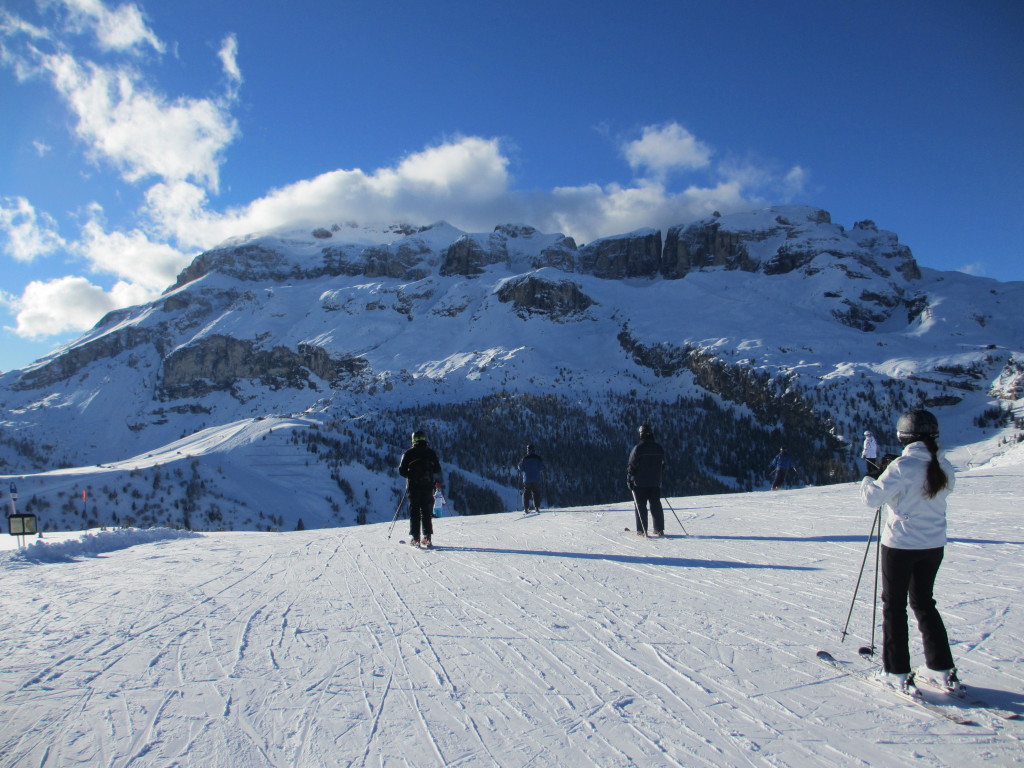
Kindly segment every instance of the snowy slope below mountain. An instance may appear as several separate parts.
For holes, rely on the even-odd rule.
[[[849,659],[872,632],[869,572],[844,646],[839,640],[874,512],[860,504],[855,485],[795,491],[672,499],[672,507],[691,536],[684,537],[670,511],[668,540],[642,541],[622,532],[632,519],[630,504],[437,521],[438,552],[415,551],[396,543],[406,532],[383,525],[275,534],[227,533],[151,542],[116,531],[108,548],[89,540],[47,557],[48,536],[26,556],[0,552],[4,609],[0,618],[0,766],[337,766],[755,766],[795,768],[1019,765],[1024,725],[977,714],[978,726],[958,726],[822,667],[812,656],[819,647]],[[1005,708],[1024,714],[1024,658],[1021,654],[1024,527],[1018,511],[1024,464],[964,472],[950,501],[950,543],[936,589],[963,676],[976,693]]]

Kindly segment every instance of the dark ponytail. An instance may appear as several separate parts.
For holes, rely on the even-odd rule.
[[[938,446],[934,436],[925,436],[920,438],[920,441],[924,443],[930,452],[931,458],[926,471],[926,476],[924,492],[928,498],[933,498],[942,490],[948,486],[949,480],[938,459]]]

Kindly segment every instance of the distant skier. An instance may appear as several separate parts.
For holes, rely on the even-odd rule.
[[[433,493],[435,488],[441,488],[441,466],[435,451],[427,445],[425,433],[420,429],[412,433],[412,446],[404,453],[398,469],[400,475],[405,478],[410,512],[410,543],[415,546],[432,547],[432,519]]]
[[[878,461],[878,446],[873,434],[869,431],[864,431],[864,441],[860,457],[866,461],[866,470],[865,474],[870,477],[877,479],[881,472],[881,468]]]
[[[535,451],[535,447],[529,443],[526,447],[526,454],[518,464],[518,471],[520,472],[523,484],[523,505],[525,513],[529,513],[531,499],[536,513],[540,513],[540,485],[544,477],[545,466],[541,457]]]
[[[881,546],[883,621],[883,660],[884,681],[902,690],[913,684],[909,648],[907,604],[913,609],[922,635],[926,667],[916,673],[930,678],[954,694],[960,687],[944,624],[933,597],[934,582],[944,555],[947,499],[956,482],[952,465],[938,454],[939,427],[936,417],[927,410],[913,410],[902,414],[897,425],[897,436],[904,448],[901,456],[894,460],[877,479],[865,476],[861,485],[861,498],[870,507],[885,506],[888,510]]]
[[[774,470],[774,477],[772,483],[771,490],[779,490],[785,483],[788,472],[792,469],[795,463],[784,447],[782,447],[769,466],[769,470]]]
[[[645,424],[639,427],[639,440],[630,453],[627,466],[627,485],[633,495],[635,512],[635,531],[637,535],[664,536],[664,519],[661,501],[661,490],[663,470],[665,465],[665,452],[661,445],[655,442],[653,430],[650,425]],[[648,504],[654,529],[648,527]]]

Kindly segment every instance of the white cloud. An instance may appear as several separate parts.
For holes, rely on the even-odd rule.
[[[339,219],[372,222],[457,220],[464,225],[492,226],[499,211],[520,206],[509,187],[508,162],[497,139],[462,137],[407,156],[396,165],[371,172],[339,169],[277,189],[243,207],[218,214],[210,211],[204,190],[184,182],[153,185],[146,194],[146,211],[156,230],[176,240],[182,247],[207,248],[231,236],[294,225],[331,223]]]
[[[235,35],[229,35],[223,41],[220,49],[217,54],[221,61],[223,70],[228,79],[230,84],[229,89],[232,96],[236,95],[238,87],[242,81],[242,76],[240,68],[237,61],[238,49],[238,43]]]
[[[206,191],[201,187],[188,182],[155,183],[146,191],[143,209],[150,223],[150,229],[154,237],[166,240],[174,240],[183,248],[205,248],[231,236],[230,223],[234,217],[218,215],[208,210],[208,199]]]
[[[809,182],[809,174],[807,170],[800,166],[793,166],[783,179],[783,189],[784,201],[787,202],[804,193]]]
[[[110,310],[127,305],[119,302],[122,296],[106,292],[83,277],[67,276],[49,281],[34,281],[28,284],[20,297],[11,302],[16,312],[16,322],[15,333],[20,337],[36,340],[70,331],[81,331],[89,328]]]
[[[76,252],[83,256],[94,271],[115,275],[127,284],[133,286],[133,296],[145,296],[145,301],[154,298],[173,281],[175,275],[190,263],[195,254],[183,253],[164,242],[154,241],[144,232],[140,230],[105,232],[99,208],[94,206],[91,211],[90,219],[83,228],[82,239],[75,247]]]
[[[45,213],[38,213],[28,200],[22,196],[12,200],[8,199],[0,200],[0,233],[6,235],[5,251],[18,261],[29,262],[40,256],[45,256],[61,249],[66,244],[57,232],[57,226],[52,217]]]
[[[699,141],[693,134],[677,123],[673,122],[658,126],[648,126],[642,129],[642,138],[626,143],[623,147],[624,153],[633,170],[645,167],[657,176],[672,170],[689,170],[705,168],[710,165],[713,152],[709,146]]]
[[[545,230],[563,232],[583,242],[643,227],[665,228],[707,216],[716,210],[725,213],[765,203],[757,190],[782,183],[775,175],[750,165],[734,168],[722,179],[708,186],[694,184],[674,192],[661,180],[643,178],[630,185],[596,184],[527,193],[512,189],[507,159],[497,138],[461,137],[407,156],[396,165],[371,171],[339,169],[277,189],[243,207],[220,213],[211,210],[204,190],[186,182],[153,185],[146,194],[146,211],[155,231],[186,248],[205,249],[233,236],[290,226],[326,225],[340,221],[428,223],[442,218],[465,230],[486,231],[498,223],[524,221]]]
[[[393,172],[387,169],[378,171],[372,184],[382,195],[393,195],[402,187],[416,187],[432,194],[440,193],[489,196],[503,192],[507,189],[509,178],[507,171],[508,160],[501,154],[499,140],[474,137],[463,137],[406,157]]]
[[[91,29],[95,34],[100,47],[108,51],[133,52],[148,46],[158,53],[165,52],[165,46],[148,27],[142,13],[135,4],[127,3],[111,10],[100,0],[63,0],[63,4],[71,14],[71,21],[82,29]]]
[[[147,214],[164,237],[174,238],[181,247],[205,249],[233,236],[289,226],[324,225],[343,220],[370,222],[408,221],[425,224],[443,218],[464,229],[486,232],[499,222],[524,221],[547,231],[559,231],[583,241],[644,227],[663,228],[700,218],[717,210],[724,213],[763,203],[756,190],[779,179],[748,166],[745,174],[706,186],[695,184],[675,193],[661,180],[638,180],[631,185],[595,184],[526,193],[512,189],[507,159],[497,138],[461,137],[404,157],[397,165],[372,171],[338,169],[277,189],[243,207],[220,214],[210,211],[204,190],[187,183],[153,185],[147,193]]]
[[[975,263],[967,264],[959,267],[954,270],[960,272],[974,276],[987,276],[987,270],[986,265],[982,262],[973,262]]]
[[[749,195],[754,191],[775,203],[787,203],[803,196],[809,183],[810,175],[806,169],[798,165],[784,172],[774,164],[752,159],[729,158],[718,164],[716,171],[723,181],[735,184]]]
[[[81,64],[68,53],[43,56],[42,65],[52,76],[54,85],[79,120],[74,130],[96,159],[107,161],[119,169],[124,179],[132,182],[154,175],[166,180],[192,180],[214,191],[218,188],[221,153],[238,135],[237,125],[226,104],[209,99],[180,98],[172,101],[149,89],[138,74],[130,70],[104,68],[91,63]]]
[[[723,182],[713,187],[692,186],[679,193],[670,192],[660,181],[647,181],[628,188],[616,184],[605,186],[564,187],[554,190],[551,201],[542,201],[547,217],[537,219],[539,228],[571,234],[578,242],[584,243],[599,238],[649,227],[663,230],[675,225],[684,224],[709,215],[715,211],[726,213],[749,208],[758,201],[744,196],[742,186],[735,182]]]
[[[34,41],[38,41],[50,39],[50,32],[45,28],[34,24],[5,10],[0,7],[0,41],[5,38],[11,38],[23,35]],[[0,44],[0,53],[8,57],[13,57],[13,53]]]

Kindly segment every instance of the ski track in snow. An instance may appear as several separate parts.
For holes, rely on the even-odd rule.
[[[387,539],[385,525],[276,534],[222,534],[145,544],[78,560],[3,568],[5,653],[0,658],[0,767],[17,766],[530,766],[762,766],[785,767],[1024,765],[1024,725],[979,717],[980,726],[961,727],[873,691],[859,681],[827,672],[812,657],[819,646],[851,660],[870,634],[873,563],[869,558],[846,644],[839,641],[873,513],[860,505],[853,485],[821,489],[672,500],[689,538],[669,515],[670,538],[653,542],[622,534],[632,506],[438,520],[438,552],[420,552]],[[1024,525],[1016,508],[1024,467],[963,477],[951,505],[951,541],[936,589],[962,672],[976,693],[1006,708],[1024,711],[1021,654]]]

